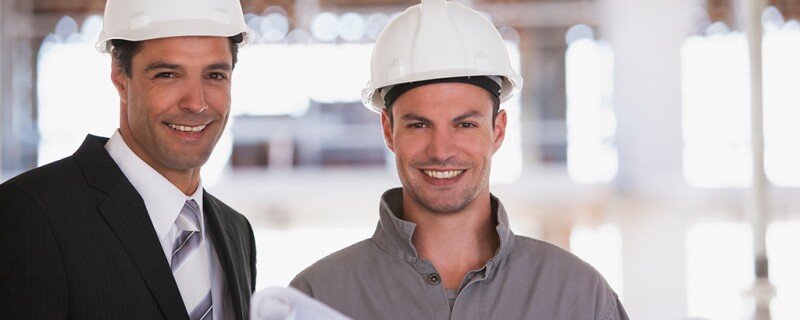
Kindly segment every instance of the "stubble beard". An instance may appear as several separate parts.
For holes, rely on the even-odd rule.
[[[462,190],[454,190],[449,194],[441,197],[437,197],[425,192],[425,187],[418,182],[409,182],[404,188],[415,202],[431,213],[443,215],[451,215],[462,211],[474,202],[480,192],[481,183],[477,183]]]
[[[187,153],[172,149],[164,145],[158,144],[159,153],[161,162],[174,169],[181,170],[188,170],[199,169],[207,162],[217,143],[219,138],[218,139],[198,152]]]

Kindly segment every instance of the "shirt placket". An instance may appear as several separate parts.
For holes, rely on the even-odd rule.
[[[453,306],[450,319],[483,319],[485,310],[482,307],[483,302],[482,287],[481,282],[487,278],[487,270],[489,270],[493,260],[489,260],[483,268],[469,272],[462,281],[460,288]]]
[[[433,265],[433,264],[426,260],[418,260],[414,265],[417,272],[423,281],[424,291],[428,301],[429,301],[432,313],[430,319],[451,319],[451,312],[442,280],[441,276]]]

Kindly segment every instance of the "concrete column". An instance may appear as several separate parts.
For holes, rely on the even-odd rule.
[[[4,31],[0,33],[0,124],[0,128],[4,128],[7,127],[5,114],[5,110],[6,102],[5,104],[4,82],[3,75],[7,73],[4,62],[6,54],[5,53],[5,30],[8,30],[5,26],[5,7],[8,2],[2,2],[0,5],[0,25]],[[5,136],[4,129],[0,129],[0,183],[6,180],[5,179],[3,160],[4,160],[2,154]]]
[[[621,203],[616,210],[619,214],[623,240],[624,303],[632,319],[679,319],[687,316],[687,302],[685,233],[693,217],[691,210],[682,210],[675,192],[686,189],[682,171],[681,96],[681,63],[680,56],[682,43],[690,34],[695,23],[693,14],[701,2],[697,0],[649,0],[637,1],[615,0],[601,0],[601,12],[599,37],[610,42],[614,51],[614,100],[618,123],[617,142],[619,153],[619,172],[616,182],[621,195]]]
[[[1,170],[5,178],[9,178],[36,165],[36,149],[38,141],[38,136],[35,120],[35,102],[34,98],[35,72],[35,62],[36,56],[32,38],[33,22],[31,13],[32,1],[2,1],[0,15],[0,41],[2,45],[0,49],[0,102],[0,132],[2,164]]]
[[[310,34],[311,30],[311,23],[315,15],[320,12],[320,0],[296,0],[295,3],[294,17],[297,21],[297,25],[301,28],[307,30]]]

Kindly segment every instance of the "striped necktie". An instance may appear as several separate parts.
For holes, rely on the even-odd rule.
[[[198,226],[198,214],[199,208],[194,200],[187,200],[176,221],[179,232],[174,244],[171,262],[171,268],[185,305],[191,319],[196,320],[200,319],[207,320],[213,319],[211,291],[210,267],[208,253]]]

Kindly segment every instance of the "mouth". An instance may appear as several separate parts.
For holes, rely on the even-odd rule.
[[[166,123],[167,126],[176,131],[185,132],[199,132],[203,130],[207,127],[208,124],[204,124],[196,126],[189,126],[181,125],[170,123]]]
[[[459,176],[465,172],[465,170],[448,170],[444,171],[438,170],[422,170],[423,173],[428,176],[435,179],[451,179],[455,178]]]

